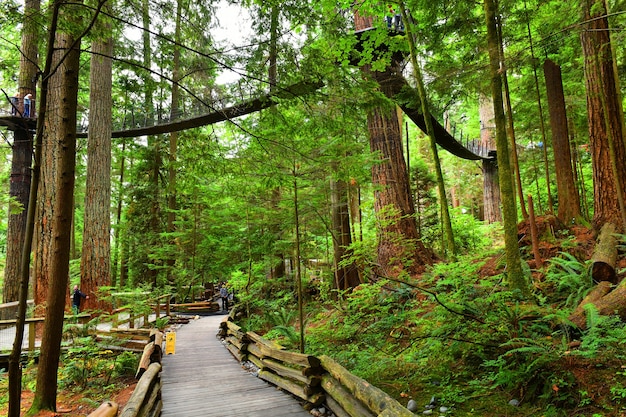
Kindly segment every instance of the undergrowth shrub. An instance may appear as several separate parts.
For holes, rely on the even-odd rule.
[[[543,294],[546,298],[547,302],[554,303],[565,308],[572,308],[578,305],[592,286],[593,282],[590,270],[590,261],[580,261],[574,256],[566,252],[562,252],[559,256],[548,260],[548,267],[545,274],[545,282],[548,286]]]

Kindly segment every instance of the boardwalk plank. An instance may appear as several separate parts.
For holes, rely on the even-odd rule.
[[[162,417],[196,417],[201,416],[214,417],[310,417],[309,413],[303,409],[297,399],[245,371],[216,337],[219,326],[223,316],[215,315],[194,320],[178,329],[176,339],[176,354],[163,356],[162,387],[162,396],[163,402]]]

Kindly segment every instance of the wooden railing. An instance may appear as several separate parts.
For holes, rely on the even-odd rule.
[[[255,364],[259,369],[259,377],[316,406],[325,402],[326,406],[334,412],[337,417],[404,417],[415,416],[408,409],[378,388],[373,386],[366,381],[352,374],[329,357],[325,356],[318,357],[286,351],[283,347],[265,339],[253,332],[245,332],[228,317],[221,323],[218,336],[224,338],[227,348],[239,362],[247,360]]]
[[[120,414],[120,417],[155,417],[159,416],[162,408],[161,389],[161,364],[162,354],[163,332],[152,330],[149,337],[149,341],[146,345],[136,373],[136,376],[139,380],[130,398]]]

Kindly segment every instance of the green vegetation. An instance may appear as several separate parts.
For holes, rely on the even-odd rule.
[[[3,301],[16,301],[22,275],[27,282],[29,268],[21,265],[23,241],[33,242],[30,296],[41,310],[49,307],[44,333],[59,336],[69,288],[78,284],[90,297],[83,306],[96,312],[125,307],[132,314],[148,314],[147,295],[173,294],[177,302],[189,302],[225,281],[246,316],[241,324],[292,349],[331,355],[351,370],[400,399],[427,403],[434,395],[460,415],[619,415],[626,404],[623,356],[624,325],[621,319],[586,306],[586,328],[573,327],[569,315],[594,287],[589,260],[597,232],[606,223],[626,228],[623,181],[626,175],[622,96],[626,66],[625,1],[552,0],[456,2],[444,1],[346,1],[154,2],[52,3],[0,1],[0,117],[15,130],[0,130],[0,222],[0,264]],[[131,366],[131,355],[116,359],[79,326],[67,325],[66,334],[73,339],[57,375],[57,357],[42,360],[39,408],[54,408],[54,386],[75,390],[108,385]],[[253,112],[218,123],[126,139],[111,131],[216,113],[225,108],[244,109],[243,103],[304,82],[317,85],[308,93],[257,101]],[[11,120],[10,97],[33,93],[45,129],[36,133]],[[440,149],[422,133],[417,107],[430,112],[449,144],[465,146],[462,157]],[[55,46],[44,43],[56,30],[78,49],[62,66],[42,61]],[[34,240],[23,229],[30,174],[41,174],[37,201],[30,202]],[[391,31],[386,23],[390,6],[403,8],[406,31]],[[540,221],[539,247],[530,248],[529,196]],[[238,4],[250,18],[226,16],[223,3]],[[539,70],[550,61],[563,82],[557,83]],[[74,136],[74,117],[90,134]],[[33,168],[31,149],[44,152]],[[19,387],[19,368],[11,373],[14,387]],[[19,403],[19,390],[11,390],[12,404]],[[623,268],[624,245],[620,246],[618,268]],[[58,345],[41,349],[55,357]],[[563,95],[552,91],[553,84],[562,84]],[[228,39],[213,32],[221,24]],[[306,324],[306,343],[301,342],[302,323]]]
[[[521,301],[518,293],[507,290],[501,250],[490,248],[485,233],[476,231],[471,240],[485,243],[470,247],[473,255],[465,255],[456,262],[435,264],[419,281],[401,283],[396,280],[382,279],[363,284],[351,292],[335,292],[333,297],[321,297],[325,283],[316,280],[306,302],[306,353],[330,355],[357,375],[382,388],[405,404],[411,397],[424,406],[434,396],[453,410],[454,416],[521,416],[532,415],[555,416],[617,416],[626,409],[626,374],[623,370],[625,360],[626,324],[615,316],[599,316],[592,307],[588,309],[588,328],[582,332],[571,325],[567,317],[592,285],[586,260],[578,260],[573,254],[578,250],[568,235],[552,242],[553,247],[563,249],[544,269],[534,274],[533,300]],[[289,348],[298,349],[297,311],[288,281],[264,281],[252,286],[242,303],[247,303],[251,314],[241,322],[246,329],[256,331]],[[520,406],[509,405],[510,400],[520,400]],[[230,284],[243,283],[235,276]]]

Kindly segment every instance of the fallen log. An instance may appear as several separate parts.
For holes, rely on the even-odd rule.
[[[612,315],[618,315],[622,320],[626,320],[626,280],[623,280],[619,286],[593,303],[593,304],[597,310],[598,314],[607,316]],[[586,326],[586,316],[582,313],[581,318],[575,317],[579,321],[570,320],[580,328],[584,329]]]
[[[98,408],[88,415],[88,417],[113,417],[117,416],[118,411],[119,407],[117,403],[113,401],[107,401],[102,403]]]
[[[602,227],[599,235],[597,244],[591,259],[592,267],[591,273],[592,277],[595,282],[608,281],[617,285],[617,278],[615,268],[618,254],[617,247],[618,240],[615,236],[616,230],[616,226],[611,223],[605,223]]]
[[[611,291],[611,284],[607,281],[602,281],[587,295],[570,315],[568,319],[579,328],[584,329],[586,325],[585,305],[590,304],[594,304],[603,298],[607,294]]]

